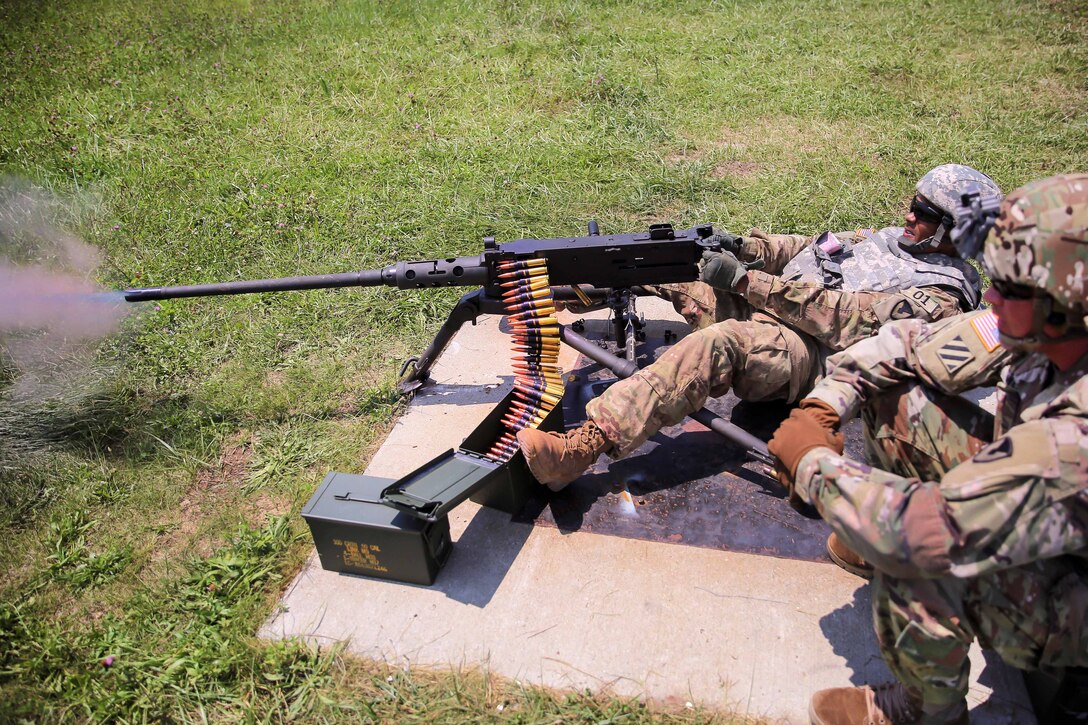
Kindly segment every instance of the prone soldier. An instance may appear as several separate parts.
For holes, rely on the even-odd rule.
[[[1013,192],[1001,205],[1000,214],[985,243],[985,264],[994,284],[984,295],[993,310],[934,324],[912,319],[895,323],[829,360],[829,374],[779,428],[769,445],[792,495],[814,505],[844,543],[874,567],[873,612],[878,644],[898,682],[876,687],[840,688],[815,692],[810,705],[812,723],[966,723],[970,642],[975,639],[1018,669],[1066,672],[1053,717],[1064,722],[1088,722],[1088,427],[1088,173],[1047,178]],[[989,380],[1002,363],[999,415],[991,419],[955,394]],[[875,467],[843,457],[839,425],[862,411],[867,452]]]
[[[588,421],[563,435],[535,430],[520,430],[517,439],[534,477],[554,490],[561,489],[584,472],[604,452],[615,458],[627,455],[665,425],[671,425],[702,406],[708,396],[720,396],[731,390],[747,401],[796,400],[809,391],[823,373],[825,356],[870,336],[889,320],[912,318],[936,320],[977,308],[981,280],[972,266],[958,256],[949,236],[955,221],[959,196],[975,186],[1001,193],[992,179],[964,165],[948,164],[934,168],[920,180],[904,226],[857,234],[823,234],[816,238],[793,235],[734,237],[732,252],[706,253],[701,278],[720,297],[734,300],[725,307],[749,306],[756,311],[747,319],[730,319],[709,324],[709,302],[694,304],[685,316],[700,328],[668,350],[659,360],[611,387],[587,406]]]

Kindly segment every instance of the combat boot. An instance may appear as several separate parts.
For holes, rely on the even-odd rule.
[[[874,567],[855,552],[836,534],[832,533],[827,540],[826,549],[829,556],[839,566],[849,572],[865,579],[873,578]]]
[[[594,421],[588,420],[579,427],[562,434],[531,429],[523,429],[517,433],[519,446],[534,477],[553,491],[558,491],[577,478],[611,445]]]
[[[811,725],[856,725],[860,723],[890,725],[911,725],[920,721],[922,714],[922,702],[920,696],[898,683],[890,683],[885,685],[827,689],[816,692],[810,700],[809,714]],[[950,721],[950,725],[967,725],[969,721],[965,702],[961,715]]]

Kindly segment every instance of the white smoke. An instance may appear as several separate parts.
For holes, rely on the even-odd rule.
[[[10,383],[0,388],[0,398],[21,402],[68,396],[91,374],[94,353],[103,338],[117,331],[126,311],[122,296],[107,291],[92,280],[100,261],[99,251],[61,227],[87,212],[89,200],[73,198],[62,199],[16,179],[0,179],[0,350],[3,378]]]

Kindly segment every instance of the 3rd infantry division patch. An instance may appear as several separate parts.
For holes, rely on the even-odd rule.
[[[960,335],[957,336],[940,348],[937,354],[939,358],[950,374],[953,374],[975,358],[970,348]]]

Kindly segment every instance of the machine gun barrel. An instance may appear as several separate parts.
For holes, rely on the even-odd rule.
[[[126,301],[134,302],[181,298],[243,294],[282,291],[288,291],[356,286],[379,286],[383,284],[382,270],[366,270],[359,272],[267,279],[166,287],[126,289],[123,294]]]
[[[488,269],[480,256],[410,262],[401,262],[379,270],[364,270],[355,272],[203,284],[182,286],[128,289],[123,292],[126,301],[135,302],[179,298],[349,287],[393,286],[402,289],[415,289],[454,286],[482,286],[488,281]]]
[[[628,299],[613,292],[646,294],[645,286],[689,282],[699,278],[699,262],[704,252],[722,250],[721,238],[708,223],[677,231],[671,224],[651,224],[646,231],[602,236],[596,222],[590,222],[587,236],[539,239],[519,239],[500,244],[492,237],[485,237],[482,255],[419,261],[401,261],[384,268],[345,273],[123,290],[123,297],[127,302],[329,288],[389,286],[404,290],[462,286],[479,288],[463,296],[421,357],[407,360],[401,374],[411,372],[402,382],[402,390],[409,393],[422,385],[435,361],[463,323],[474,322],[480,314],[505,314],[503,277],[498,268],[514,262],[546,267],[555,300],[603,301]],[[617,337],[626,332],[621,313],[617,315]]]

